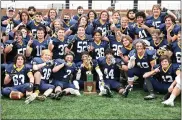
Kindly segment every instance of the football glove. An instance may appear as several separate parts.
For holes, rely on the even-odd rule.
[[[50,60],[46,62],[46,65],[49,66],[53,66],[54,65],[54,61],[52,60]]]

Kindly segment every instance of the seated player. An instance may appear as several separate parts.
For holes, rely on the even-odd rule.
[[[180,75],[181,74],[177,75],[177,77],[176,77],[174,82],[171,84],[173,84],[173,88],[171,87],[172,88],[167,88],[169,89],[167,90],[172,89],[172,91],[170,97],[166,100],[161,103],[168,106],[174,106],[174,101],[176,97],[180,95],[181,91],[181,85],[180,78],[181,80]]]
[[[146,72],[143,76],[145,79],[147,90],[148,90],[150,94],[147,96],[143,98],[146,100],[150,100],[155,98],[154,91],[156,91],[160,93],[165,93],[169,92],[169,95],[172,91],[172,88],[173,90],[175,84],[172,82],[174,81],[176,76],[180,74],[179,66],[175,64],[172,64],[170,58],[168,56],[164,55],[165,56],[161,56],[160,60],[160,64],[158,64],[154,66],[154,70],[150,71],[151,72]]]
[[[81,57],[82,55],[82,62],[77,63],[78,71],[76,75],[76,80],[73,81],[73,83],[75,86],[75,88],[79,90],[80,89],[84,89],[84,83],[87,79],[87,74],[93,74],[93,80],[97,80],[98,76],[99,78],[99,84],[100,94],[105,94],[109,95],[110,94],[110,90],[108,88],[107,91],[104,87],[103,75],[100,69],[96,60],[92,60],[92,59],[87,51],[83,51]]]
[[[111,49],[107,49],[105,52],[105,57],[101,57],[97,60],[98,62],[98,64],[102,72],[104,77],[103,77],[105,85],[106,85],[110,88],[117,91],[120,94],[122,94],[124,90],[124,89],[123,85],[119,82],[120,76],[120,69],[124,69],[127,70],[127,66],[126,65],[122,65],[121,62],[121,61],[116,60],[113,55],[113,51]],[[109,95],[112,96],[112,95],[113,94]]]
[[[140,87],[142,87],[144,82],[143,75],[146,72],[148,72],[152,70],[154,65],[156,64],[155,57],[156,59],[156,52],[153,50],[146,49],[145,43],[144,43],[142,39],[141,41],[139,38],[139,41],[138,39],[134,45],[135,49],[130,52],[129,54],[128,71],[128,83],[127,88],[126,86],[124,93],[124,95],[126,98],[129,92],[133,87],[134,80],[134,76],[137,76],[139,79],[139,83]]]
[[[55,86],[50,84],[50,79],[52,72],[52,70],[54,63],[52,59],[52,52],[50,50],[46,49],[42,51],[42,53],[41,57],[35,57],[32,61],[34,73],[35,82],[34,89],[35,90],[33,94],[29,97],[30,98],[26,100],[25,103],[27,103],[27,104],[33,101],[36,97],[40,100],[45,100],[47,96],[48,96],[52,93],[54,88],[55,88]],[[43,92],[43,95],[39,96],[37,95],[41,92]]]
[[[51,94],[51,97],[59,100],[61,96],[65,95],[63,94],[67,94],[69,93],[74,94],[78,96],[80,95],[79,91],[75,89],[75,87],[73,83],[72,82],[73,76],[77,75],[76,74],[76,66],[74,62],[73,64],[74,53],[72,52],[70,52],[65,55],[65,61],[62,59],[56,59],[55,61],[55,65],[53,69],[52,68],[53,76],[52,74],[53,78],[52,84],[55,86],[55,94]]]
[[[20,99],[24,96],[29,96],[33,91],[34,78],[32,72],[32,66],[24,63],[26,62],[25,56],[24,56],[21,54],[17,54],[14,59],[14,63],[12,64],[8,64],[6,67],[6,75],[4,81],[4,85],[6,85],[6,87],[2,89],[2,95],[3,95],[10,98],[11,99]]]

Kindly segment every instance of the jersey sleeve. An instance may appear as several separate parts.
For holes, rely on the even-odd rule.
[[[149,61],[152,61],[156,59],[156,50],[154,49],[155,50],[150,50],[146,49],[148,50],[146,51],[148,55],[149,59]]]
[[[10,74],[12,72],[13,64],[10,64],[5,67],[5,72],[6,74]]]

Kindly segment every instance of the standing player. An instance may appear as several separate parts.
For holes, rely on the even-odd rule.
[[[26,61],[25,56],[24,56],[21,54],[17,54],[14,59],[14,63],[12,64],[8,64],[6,68],[6,75],[4,80],[4,84],[8,86],[11,86],[12,84],[12,87],[6,87],[2,89],[2,93],[5,97],[6,96],[10,97],[10,99],[21,99],[24,95],[26,96],[30,95],[33,90],[34,78],[32,73],[32,69],[30,65],[25,64]]]
[[[102,31],[100,30],[96,30],[93,35],[94,35],[94,41],[89,43],[89,49],[88,49],[92,58],[96,60],[97,59],[104,56],[104,53],[105,51],[109,46],[107,41],[101,40],[102,38]]]
[[[58,38],[52,38],[54,39],[50,41],[48,46],[49,50],[51,50],[53,53],[53,59],[59,59],[57,58],[64,59],[65,51],[66,48],[68,44],[67,43],[67,38],[65,36],[65,29],[64,28],[60,28],[58,31]]]
[[[82,6],[78,6],[77,9],[77,15],[74,15],[73,18],[74,20],[78,21],[82,15],[84,11],[83,12],[83,7]]]
[[[75,55],[74,62],[76,63],[81,61],[81,53],[85,51],[88,51],[87,46],[88,48],[89,43],[91,40],[91,36],[85,34],[85,28],[84,26],[80,26],[78,27],[78,31],[77,33],[79,34],[76,34],[73,36],[68,37],[68,45],[67,47],[68,49],[73,51],[76,56]]]
[[[37,29],[37,36],[38,38],[33,40],[29,40],[28,44],[27,45],[26,56],[29,57],[40,57],[42,54],[41,55],[42,51],[43,50],[48,48],[48,40],[46,40],[44,34],[45,36],[45,32],[43,28],[41,27]]]
[[[6,43],[10,42],[10,44],[5,47],[4,52],[6,55],[6,62],[9,63],[13,62],[12,58],[14,58],[17,54],[21,54],[25,55],[26,51],[26,44],[23,40],[23,37],[21,31],[17,31],[15,32],[14,41],[7,41]]]

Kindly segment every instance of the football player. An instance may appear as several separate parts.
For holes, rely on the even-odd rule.
[[[36,8],[33,6],[29,6],[28,9],[28,13],[32,21],[34,19],[34,15],[36,11]]]
[[[166,55],[162,55],[160,59],[160,64],[155,65],[153,70],[145,73],[143,76],[145,79],[147,90],[148,90],[150,94],[149,95],[144,97],[145,100],[150,100],[155,98],[154,91],[154,90],[160,93],[167,93],[167,92],[171,93],[173,88],[174,88],[175,83],[172,82],[174,81],[176,76],[180,74],[179,66],[171,63],[171,59]]]
[[[67,47],[68,49],[73,51],[76,56],[75,55],[74,62],[76,63],[81,61],[81,53],[84,51],[88,51],[88,48],[87,50],[90,40],[91,42],[91,36],[90,36],[86,34],[85,33],[85,27],[83,26],[79,26],[78,28],[78,32],[76,33],[79,33],[72,36],[68,37],[68,45]]]
[[[84,11],[82,6],[78,6],[77,9],[77,15],[74,15],[73,18],[74,20],[78,21],[82,15]]]
[[[100,30],[96,30],[93,35],[94,35],[94,41],[89,43],[89,46],[88,51],[89,51],[92,58],[96,60],[97,59],[101,57],[104,57],[104,53],[105,51],[109,46],[107,41],[103,40],[101,40],[102,38],[102,31]]]
[[[175,25],[175,20],[173,16],[169,15],[167,15],[167,17],[166,15],[164,19],[165,21],[166,22],[160,25],[160,30],[164,35],[164,39],[168,39],[166,40],[170,43],[173,41],[177,40],[177,36],[179,29],[180,26],[176,24]]]
[[[46,49],[42,51],[42,53],[41,57],[35,57],[32,61],[34,73],[35,82],[34,89],[35,90],[33,94],[26,99],[25,103],[28,104],[34,100],[36,98],[38,98],[40,100],[45,100],[47,97],[48,96],[52,93],[54,88],[55,88],[55,86],[50,84],[50,78],[52,73],[52,69],[54,64],[54,61],[52,59],[52,52],[50,50]],[[44,92],[43,95],[38,96],[40,92]]]
[[[99,94],[101,95],[104,94],[111,95],[110,89],[107,87],[108,89],[105,88],[103,79],[103,75],[100,69],[96,60],[92,60],[91,55],[90,57],[89,52],[85,51],[83,51],[81,57],[82,55],[82,61],[78,63],[77,62],[78,71],[76,75],[76,80],[73,81],[73,83],[75,86],[75,88],[79,90],[79,89],[83,89],[84,87],[84,83],[87,79],[87,74],[93,74],[93,80],[97,80],[97,79],[99,76],[99,80],[97,81],[99,86],[100,92]]]
[[[89,25],[93,26],[93,22],[97,19],[97,14],[94,10],[90,10],[87,15],[88,19],[88,25]]]
[[[135,18],[136,16],[136,26],[135,24],[133,29],[132,27],[131,33],[132,31],[135,35],[135,39],[139,38],[144,39],[148,39],[146,40],[151,41],[151,33],[154,27],[152,24],[152,22],[148,20],[149,21],[144,20],[146,19],[146,16],[144,12],[137,12]]]
[[[180,67],[181,65],[181,28],[180,26],[180,31],[178,32],[178,36],[177,37],[179,38],[171,43],[171,47],[173,54],[172,59],[172,63],[177,63]]]
[[[128,25],[131,26],[133,26],[135,23],[135,13],[138,12],[134,9],[131,9],[127,11],[127,15],[126,15],[129,21],[128,20]]]
[[[32,72],[32,66],[27,64],[25,64],[26,60],[25,56],[24,56],[21,54],[17,54],[14,59],[14,63],[10,64],[7,65],[6,70],[6,75],[4,80],[4,84],[8,86],[2,89],[2,94],[5,96],[10,97],[10,99],[21,99],[24,95],[26,96],[30,95],[33,90],[34,78]],[[11,86],[13,87],[10,87]]]
[[[137,76],[139,79],[139,85],[142,86],[143,86],[144,81],[143,76],[143,74],[152,70],[154,65],[156,64],[156,52],[157,51],[153,50],[146,49],[146,46],[144,42],[142,42],[144,41],[140,39],[136,41],[134,45],[135,49],[130,52],[129,54],[128,71],[128,84],[125,89],[124,94],[123,92],[124,97],[128,97],[127,96],[129,92],[133,87],[134,79],[136,78],[133,76]]]
[[[52,38],[49,43],[48,47],[53,53],[53,59],[59,59],[57,58],[64,59],[65,51],[65,49],[68,49],[66,48],[68,44],[67,43],[67,38],[65,36],[65,29],[64,28],[60,28],[59,30],[58,28],[58,38]]]
[[[127,69],[127,66],[123,66],[121,65],[121,61],[117,61],[114,57],[113,55],[113,51],[111,49],[107,49],[105,52],[105,57],[100,57],[98,60],[97,58],[98,64],[102,72],[104,77],[103,77],[105,85],[107,85],[110,90],[110,88],[114,90],[115,90],[120,94],[122,94],[124,90],[124,89],[123,85],[119,82],[120,76],[120,69],[124,68]],[[112,94],[110,91],[110,96],[112,96]]]
[[[154,6],[153,4],[152,11],[153,15],[149,16],[148,15],[146,19],[148,20],[152,20],[152,23],[155,27],[155,29],[159,29],[160,25],[165,22],[164,19],[165,16],[167,15],[171,15],[176,19],[177,19],[175,15],[176,14],[174,14],[169,10],[165,8],[163,8],[164,12],[161,11],[161,6],[159,4],[155,4]]]
[[[174,82],[172,83],[174,88],[172,90],[170,97],[166,100],[161,103],[168,106],[174,106],[174,101],[177,96],[181,93],[181,81],[180,83],[181,80],[180,75],[180,74],[176,76],[178,77],[176,77]]]
[[[94,30],[100,29],[102,32],[102,36],[104,40],[108,40],[107,36],[112,34],[112,32],[110,30],[111,23],[109,21],[109,15],[107,11],[103,10],[100,14],[99,18],[95,21],[93,23]]]
[[[63,16],[63,21],[62,19],[63,27],[65,30],[66,31],[73,25],[77,22],[75,19],[71,19],[70,16],[70,14],[69,13],[65,13]]]
[[[42,50],[47,49],[48,47],[48,39],[45,39],[45,32],[44,28],[40,27],[37,29],[37,39],[31,40],[33,39],[29,40],[29,41],[27,45],[26,56],[28,57],[32,56],[30,57],[40,57],[42,52]]]
[[[26,51],[26,44],[23,40],[23,36],[21,31],[17,31],[15,32],[14,41],[8,40],[10,41],[6,41],[7,44],[10,44],[6,46],[4,50],[4,52],[6,55],[6,61],[7,63],[11,63],[13,62],[12,58],[14,58],[17,54],[21,54],[25,55]]]
[[[65,55],[65,61],[62,59],[56,59],[55,61],[55,65],[53,69],[52,68],[53,75],[53,79],[52,83],[55,87],[55,94],[52,94],[51,97],[56,99],[59,100],[61,96],[65,95],[63,94],[67,94],[69,93],[74,94],[78,96],[80,96],[80,94],[78,90],[76,90],[74,84],[72,83],[72,79],[76,74],[76,66],[74,62],[73,64],[74,53],[72,52],[70,52]]]

